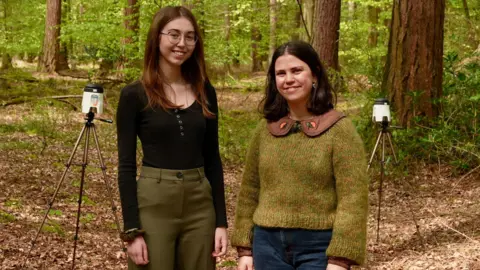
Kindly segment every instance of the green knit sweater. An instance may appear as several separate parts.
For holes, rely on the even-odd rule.
[[[343,257],[361,264],[365,262],[366,246],[366,233],[368,202],[368,178],[366,172],[366,156],[363,144],[350,119],[344,118],[322,134],[312,138],[301,132],[292,133],[283,137],[274,137],[266,128],[266,120],[262,120],[255,130],[248,153],[236,210],[235,224],[231,241],[233,246],[251,247],[252,237],[253,224],[264,227],[310,229],[314,230],[333,229],[333,235],[327,251],[327,256]]]

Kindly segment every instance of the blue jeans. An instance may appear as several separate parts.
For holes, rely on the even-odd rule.
[[[327,263],[326,249],[328,248],[332,235],[332,230],[315,230],[293,229],[269,228],[255,226],[254,229],[252,253],[253,253],[254,266],[256,270],[322,270],[326,269]]]

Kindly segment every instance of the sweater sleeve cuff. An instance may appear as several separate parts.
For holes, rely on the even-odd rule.
[[[353,265],[358,265],[356,262],[346,258],[340,257],[335,257],[331,256],[333,257],[328,257],[328,264],[332,264],[340,266],[346,269],[351,269],[349,268]]]
[[[252,256],[252,249],[248,247],[237,247],[237,254],[238,258],[245,256]]]

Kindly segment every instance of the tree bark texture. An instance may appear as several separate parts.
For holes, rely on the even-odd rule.
[[[57,64],[59,56],[59,37],[60,33],[61,13],[61,0],[47,0],[47,6],[45,26],[45,34],[43,44],[43,48],[41,57],[39,59],[39,71],[51,73],[57,71]]]
[[[314,38],[313,45],[320,57],[320,59],[324,64],[326,68],[330,68],[339,71],[338,57],[339,43],[339,34],[340,22],[341,4],[341,0],[319,0],[317,2],[314,22],[315,20],[313,34]]]
[[[67,42],[63,41],[61,41],[59,46],[59,56],[57,66],[57,70],[69,70],[69,53],[68,46]],[[71,11],[69,0],[63,0],[63,11],[61,15],[61,24],[65,24],[67,22],[69,15]]]
[[[388,91],[392,106],[401,125],[410,127],[413,116],[424,116],[431,120],[439,114],[440,106],[435,101],[442,96],[443,49],[444,31],[445,0],[403,0],[394,2],[388,52],[382,88]]]
[[[129,32],[129,36],[124,40],[125,44],[129,44],[133,42],[135,40],[131,37],[138,35],[139,23],[139,8],[137,4],[137,0],[128,0],[128,6],[125,8],[124,12],[125,18],[124,22],[124,26]]]
[[[313,31],[315,8],[315,1],[313,0],[303,0],[302,3],[302,7],[303,19],[305,22],[306,27],[306,31],[308,31],[308,34],[303,32],[302,36],[301,34],[302,39],[310,43],[313,41]],[[301,23],[302,23],[303,26],[303,20]]]

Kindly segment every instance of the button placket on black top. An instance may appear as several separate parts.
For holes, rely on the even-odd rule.
[[[179,124],[180,136],[184,137],[183,136],[185,135],[183,131],[184,129],[183,125],[183,121],[181,120],[180,111],[179,109],[175,109],[174,111],[176,115],[177,120]]]

